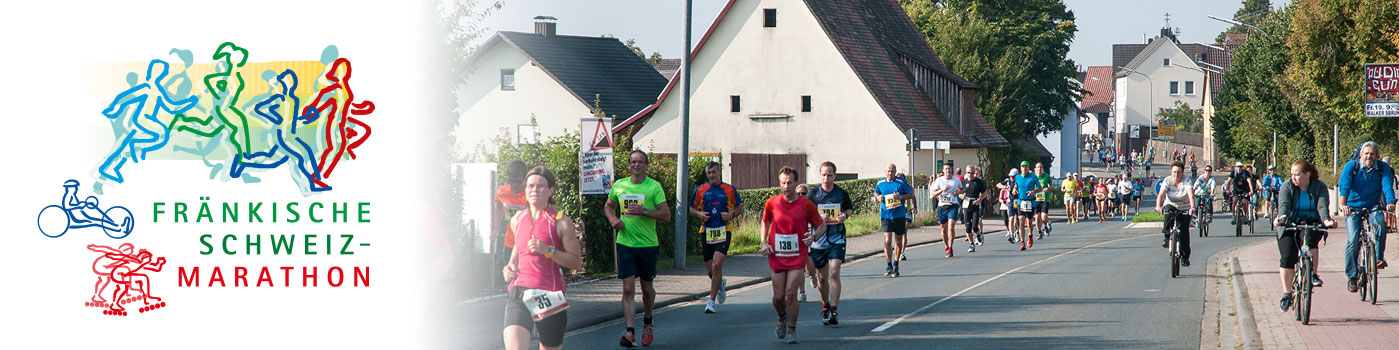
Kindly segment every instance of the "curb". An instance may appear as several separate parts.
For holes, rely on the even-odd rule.
[[[653,309],[657,310],[677,304],[697,300],[709,294],[707,290],[665,299],[659,299],[654,302]],[[600,321],[574,325],[570,324],[566,329],[566,333],[603,324],[622,318],[621,312],[617,311],[614,316],[604,318]],[[727,286],[727,290],[734,290],[771,281],[771,277],[760,277],[746,282],[731,284]],[[847,263],[855,262],[868,257],[883,254],[882,249],[848,256]],[[920,242],[911,242],[905,247],[912,248],[942,242],[941,236],[931,240]],[[989,234],[1006,231],[1004,229],[986,231],[982,234]],[[1050,222],[1064,222],[1067,220],[1054,219]],[[936,227],[936,225],[924,226],[927,227]],[[964,234],[953,238],[966,236]]]
[[[1230,272],[1232,277],[1233,301],[1236,307],[1238,324],[1239,341],[1242,342],[1243,349],[1261,349],[1256,321],[1253,315],[1253,311],[1249,302],[1247,287],[1244,285],[1243,276],[1237,256],[1230,256]]]

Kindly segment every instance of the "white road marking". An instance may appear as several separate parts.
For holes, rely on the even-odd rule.
[[[1098,243],[1082,247],[1056,255],[1025,265],[1021,266],[985,280],[934,302],[896,319],[885,323],[878,327],[874,328],[871,332],[882,332],[915,315],[923,312],[933,307],[981,286],[1022,269],[1036,265],[1059,257],[1077,252],[1084,249],[1125,240],[1144,237],[1157,236],[1160,234],[1147,234],[1133,237],[1129,237],[1108,241]]]

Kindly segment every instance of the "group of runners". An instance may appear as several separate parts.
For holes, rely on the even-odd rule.
[[[785,343],[797,343],[798,317],[807,275],[820,296],[822,325],[838,325],[842,266],[846,259],[846,221],[854,214],[853,195],[835,183],[837,164],[825,161],[819,165],[819,184],[807,187],[796,170],[786,166],[776,174],[781,192],[765,200],[760,218],[760,253],[768,258],[772,284],[772,304],[778,320],[774,335]],[[541,349],[560,349],[567,317],[562,268],[576,269],[582,266],[581,250],[571,220],[552,207],[556,181],[548,169],[536,167],[520,178],[511,173],[512,186],[522,186],[523,203],[512,201],[510,207],[520,208],[509,221],[513,249],[502,273],[510,284],[503,336],[508,349],[527,349],[531,329],[538,328]],[[617,277],[623,281],[621,304],[625,326],[619,342],[622,347],[648,346],[654,341],[653,318],[659,245],[655,225],[672,220],[660,183],[643,175],[650,164],[646,152],[634,151],[627,158],[632,176],[614,182],[603,213],[616,233]],[[1214,213],[1213,202],[1218,189],[1243,206],[1262,192],[1264,198],[1280,190],[1278,223],[1314,222],[1335,225],[1326,212],[1326,187],[1317,178],[1315,167],[1303,160],[1291,164],[1291,182],[1277,175],[1271,165],[1261,181],[1243,164],[1237,162],[1222,186],[1216,183],[1207,164],[1202,175],[1187,179],[1185,163],[1172,162],[1169,175],[1152,185],[1157,194],[1154,208],[1167,215],[1162,230],[1164,248],[1171,228],[1180,227],[1181,266],[1189,266],[1191,216]],[[1056,189],[1043,164],[1022,163],[999,185],[1009,241],[1026,251],[1054,230],[1048,216],[1048,193],[1061,192],[1070,224],[1088,218],[1094,210],[1102,223],[1110,215],[1126,216],[1130,207],[1139,208],[1143,182],[1123,176],[1102,178],[1069,173]],[[712,282],[703,312],[712,314],[728,298],[723,266],[733,235],[732,222],[745,213],[737,189],[722,180],[722,165],[712,162],[705,166],[708,182],[696,187],[688,202],[689,214],[703,222],[701,241],[706,270]],[[990,190],[976,165],[958,171],[946,164],[939,175],[929,181],[928,192],[935,203],[946,258],[952,256],[958,228],[964,231],[969,253],[984,243],[981,216]],[[891,163],[868,197],[878,202],[886,263],[885,276],[898,277],[915,199],[913,186]],[[1393,169],[1377,158],[1377,146],[1367,142],[1339,176],[1341,211],[1382,206],[1392,213],[1395,201]],[[1357,238],[1361,217],[1349,215],[1346,269],[1350,291],[1355,291]],[[1282,279],[1289,281],[1297,247],[1289,232],[1279,232]],[[639,283],[644,311],[639,336],[635,324],[635,293]],[[1384,231],[1378,233],[1379,268],[1383,268]],[[1384,228],[1380,210],[1368,219]],[[1280,307],[1288,309],[1291,291],[1286,289]]]

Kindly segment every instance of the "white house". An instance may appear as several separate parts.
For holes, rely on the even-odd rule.
[[[1155,112],[1162,108],[1172,108],[1177,101],[1185,102],[1192,108],[1202,108],[1205,75],[1192,56],[1186,53],[1172,36],[1163,36],[1153,40],[1132,59],[1115,73],[1115,129],[1117,133],[1119,147],[1136,149],[1142,146],[1156,124]],[[1133,125],[1139,126],[1138,137],[1132,137],[1131,130]]]
[[[504,135],[514,142],[530,142],[536,131],[543,137],[556,136],[579,129],[579,118],[591,116],[595,99],[605,114],[628,117],[655,101],[666,81],[658,71],[615,38],[605,37],[557,35],[557,21],[552,17],[536,16],[535,33],[497,32],[467,61],[467,83],[456,91],[460,116],[455,130],[457,139],[455,147],[459,151],[470,151],[480,142]],[[532,117],[538,128],[530,127]]]
[[[905,132],[914,128],[922,141],[950,141],[950,154],[935,155],[958,166],[984,163],[985,148],[1009,146],[972,104],[974,85],[947,70],[895,0],[770,0],[734,1],[730,0],[692,52],[690,149],[691,153],[719,153],[728,164],[726,178],[740,188],[776,186],[775,173],[781,166],[791,166],[802,172],[802,181],[814,182],[822,161],[837,163],[840,178],[880,177],[889,163],[897,164],[901,172],[907,172],[909,157]],[[616,132],[631,132],[638,148],[673,154],[678,148],[681,95],[678,74],[653,104],[615,127]],[[935,173],[934,150],[916,151],[916,173]]]

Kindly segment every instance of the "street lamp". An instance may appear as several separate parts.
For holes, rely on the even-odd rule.
[[[1207,17],[1213,19],[1227,23],[1239,26],[1243,26],[1259,32],[1267,36],[1273,37],[1265,31],[1256,26],[1240,22],[1211,15],[1207,15]]]
[[[1148,115],[1151,122],[1148,130],[1155,130],[1156,123],[1154,113],[1154,84],[1148,75],[1132,69],[1121,66],[1116,67],[1130,73],[1140,74],[1148,80],[1149,93],[1149,104]],[[1148,139],[1151,139],[1149,132]]]

